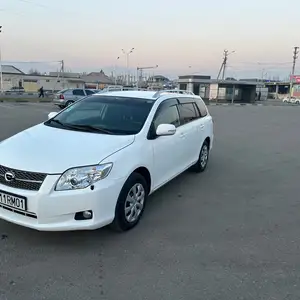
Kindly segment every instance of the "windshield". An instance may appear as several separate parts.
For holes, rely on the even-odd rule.
[[[53,118],[44,123],[45,125],[68,130],[75,130],[98,133],[105,134],[117,134],[126,135],[137,134],[142,128],[155,101],[151,100],[134,98],[96,95],[92,95],[72,105]]]

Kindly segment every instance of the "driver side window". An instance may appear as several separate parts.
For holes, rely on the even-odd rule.
[[[153,122],[154,127],[155,131],[160,124],[172,124],[176,127],[178,127],[180,124],[179,114],[178,111],[177,106],[178,105],[174,104],[170,106],[164,106],[158,113]]]

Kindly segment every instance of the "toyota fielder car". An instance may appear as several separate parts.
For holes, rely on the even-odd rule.
[[[48,120],[0,142],[0,218],[19,225],[42,231],[93,230],[109,224],[116,230],[125,231],[134,227],[139,221],[145,209],[148,196],[173,178],[190,168],[197,172],[205,171],[213,141],[213,122],[205,104],[199,96],[179,91],[120,91],[88,96],[57,113],[50,113]]]

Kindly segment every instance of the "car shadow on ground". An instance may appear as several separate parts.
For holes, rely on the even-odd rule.
[[[155,228],[155,218],[163,218],[165,213],[162,211],[171,205],[176,205],[176,201],[181,201],[185,197],[183,189],[187,186],[194,185],[196,180],[201,182],[201,177],[204,178],[206,174],[212,173],[209,169],[214,167],[212,162],[210,166],[203,174],[196,174],[188,170],[158,190],[148,198],[146,210],[144,215],[137,227],[125,233],[118,233],[111,230],[108,226],[97,230],[89,231],[48,232],[40,232],[3,221],[0,224],[0,243],[17,244],[21,243],[23,248],[27,243],[28,249],[35,247],[41,247],[45,248],[54,246],[63,250],[73,250],[77,251],[84,250],[88,246],[99,248],[99,246],[112,243],[115,241],[120,241],[131,236],[135,237],[144,230],[151,231],[151,227]],[[172,211],[168,209],[171,215]]]

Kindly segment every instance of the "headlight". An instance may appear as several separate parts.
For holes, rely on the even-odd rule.
[[[61,191],[79,189],[83,189],[90,186],[96,182],[100,180],[105,178],[110,172],[112,168],[113,164],[111,162],[106,164],[89,166],[85,167],[79,167],[70,169],[63,173],[57,183],[55,189],[57,191]]]

